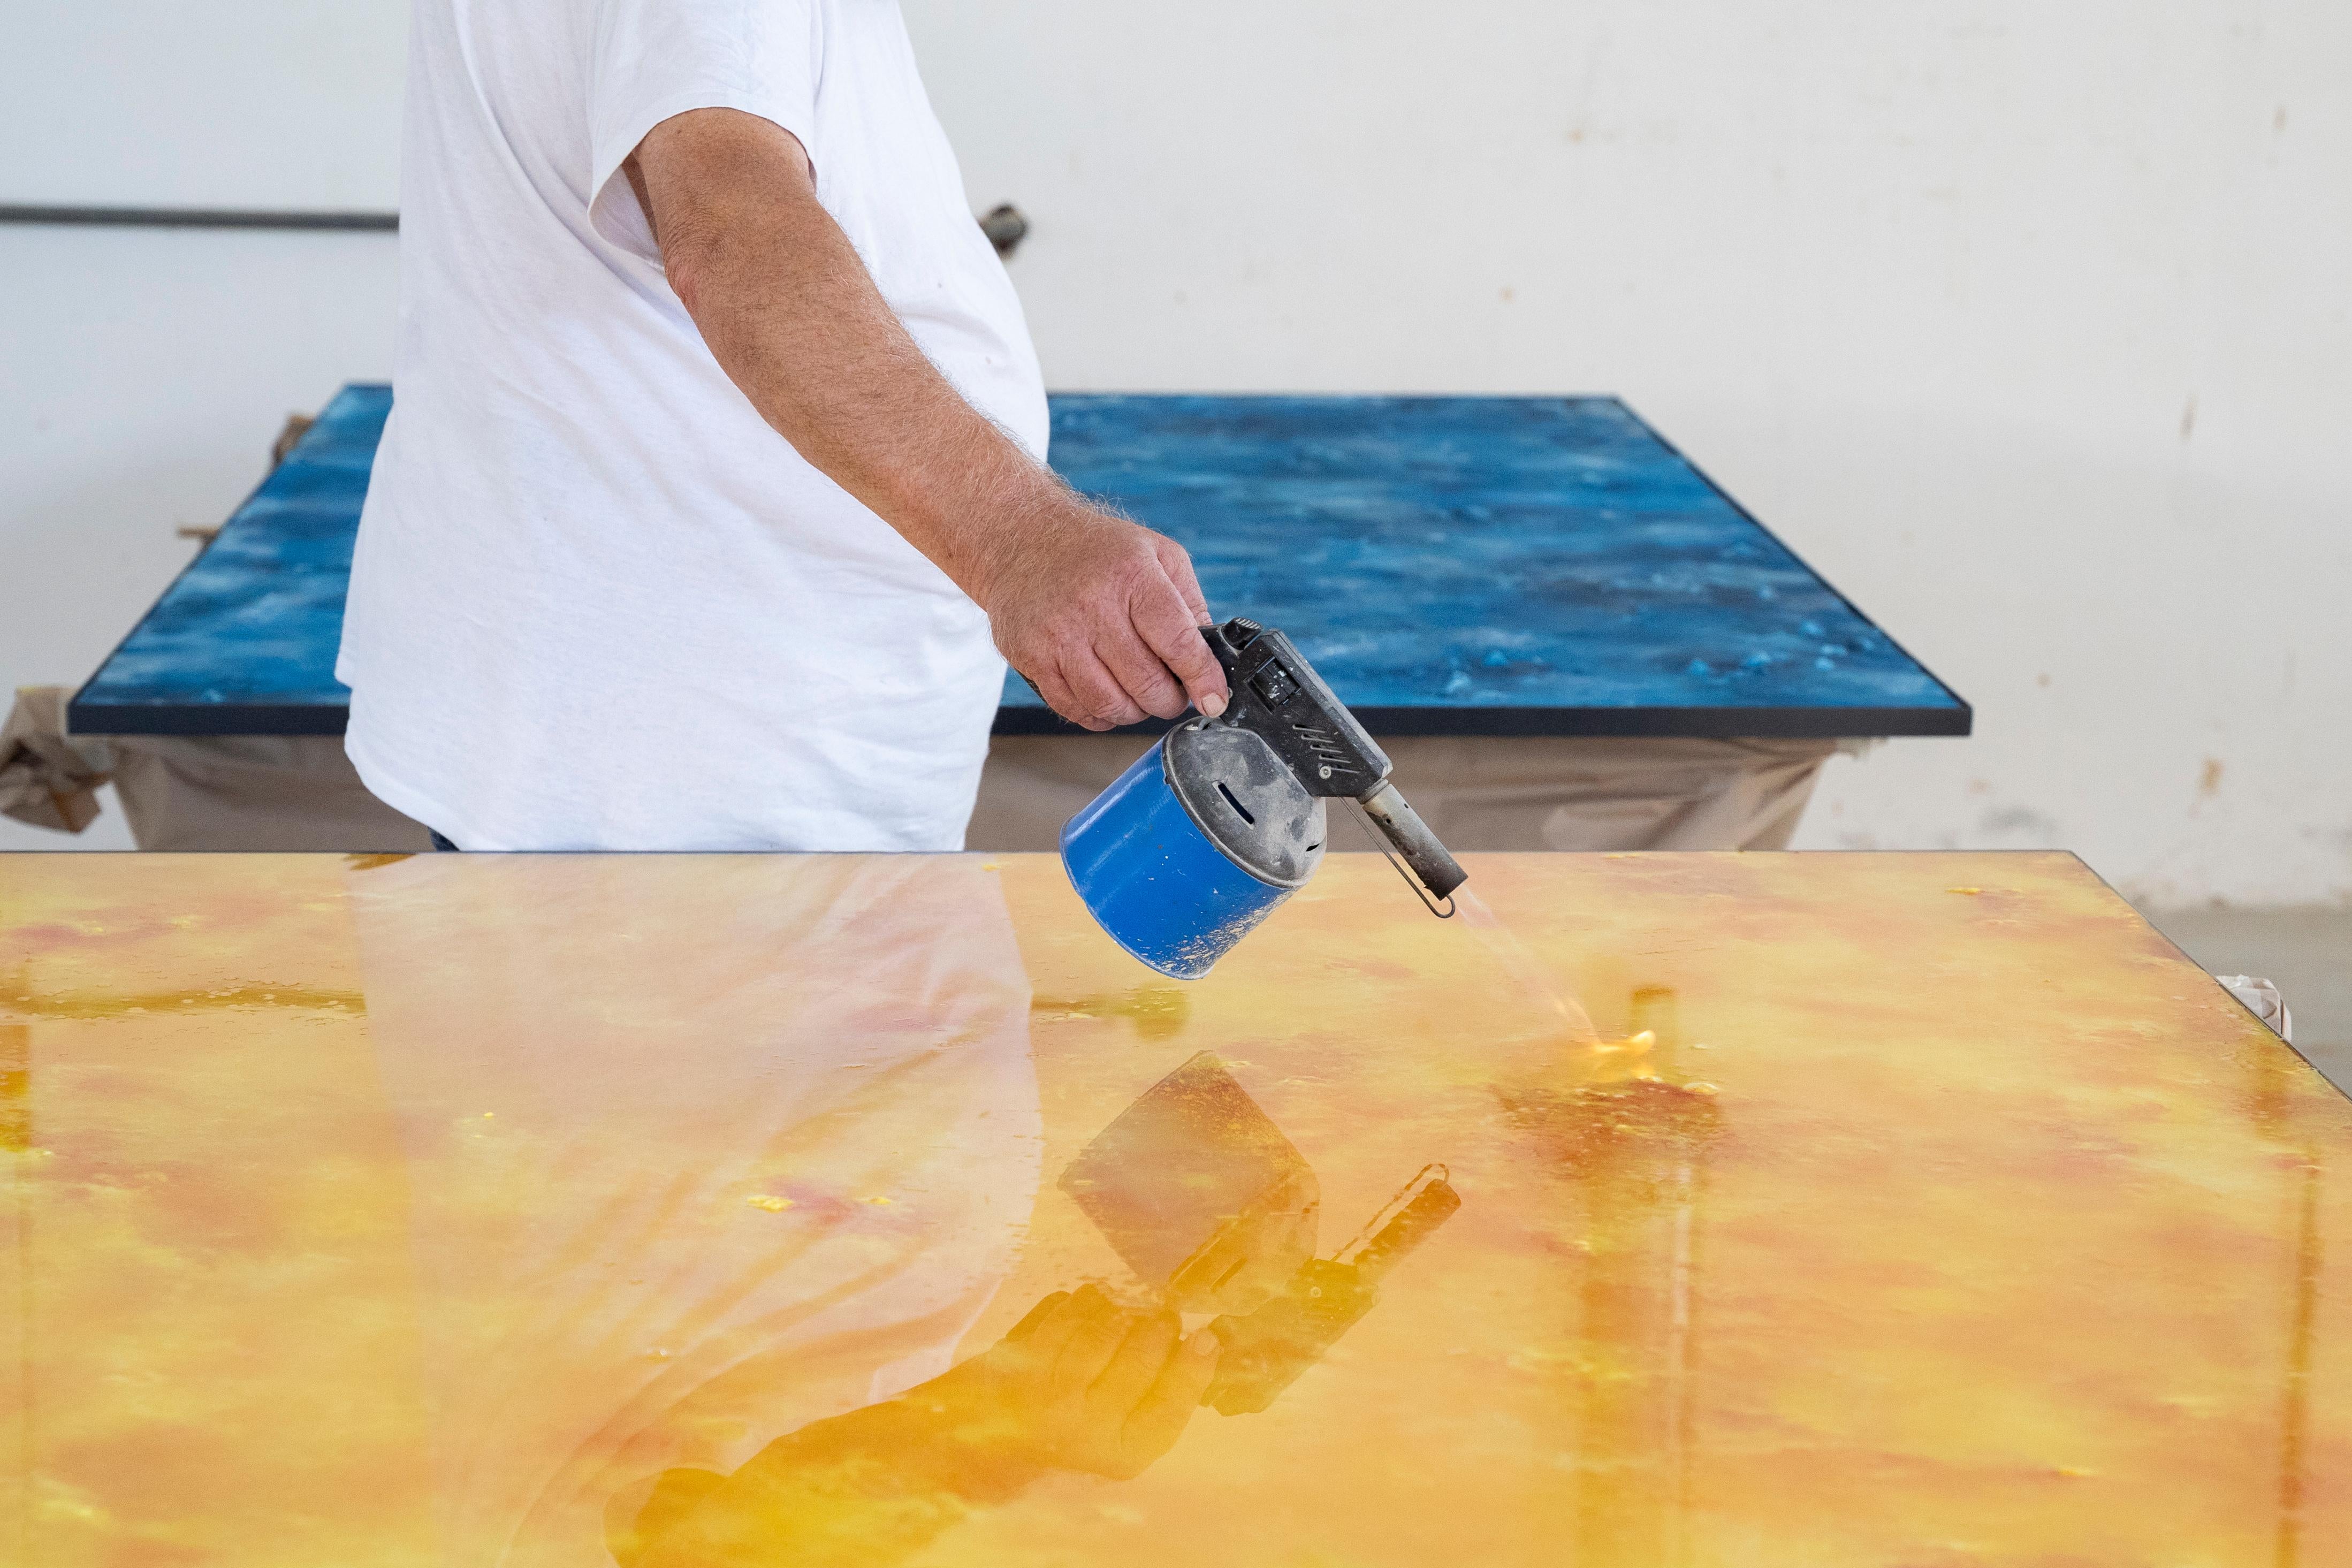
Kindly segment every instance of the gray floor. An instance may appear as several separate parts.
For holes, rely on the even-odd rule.
[[[2209,972],[2265,976],[2276,984],[2292,1015],[2294,1045],[2336,1083],[2352,1092],[2352,909],[2316,908],[2254,910],[2142,910],[2147,919]]]

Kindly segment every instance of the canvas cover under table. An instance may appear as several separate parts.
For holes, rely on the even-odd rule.
[[[1399,781],[1434,831],[1455,849],[1775,849],[1788,847],[1831,741],[1407,737],[1388,742]],[[414,851],[430,847],[428,831],[370,795],[333,736],[184,736],[67,737],[58,724],[64,693],[56,688],[23,691],[0,744],[0,812],[34,825],[79,833],[100,813],[98,789],[110,782],[139,847],[157,851]],[[1053,850],[1063,826],[1152,742],[1131,736],[996,736],[982,781],[965,847],[982,851]]]

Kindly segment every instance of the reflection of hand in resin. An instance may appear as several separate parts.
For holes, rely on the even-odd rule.
[[[807,1426],[776,1441],[728,1478],[705,1470],[673,1470],[614,1500],[610,1547],[623,1568],[691,1568],[778,1563],[821,1565],[885,1563],[912,1552],[976,1506],[1006,1500],[1048,1471],[1062,1469],[1126,1479],[1139,1473],[1175,1445],[1218,1366],[1217,1336],[1204,1329],[1186,1340],[1173,1313],[1125,1310],[1090,1286],[1046,1297],[992,1349],[893,1400]]]
[[[1307,1257],[1280,1294],[1249,1313],[1220,1316],[1210,1327],[1224,1347],[1219,1373],[1204,1394],[1204,1402],[1228,1415],[1263,1412],[1379,1300],[1379,1283],[1403,1258],[1417,1248],[1460,1207],[1461,1198],[1446,1179],[1445,1167],[1433,1164],[1418,1173],[1355,1240],[1329,1260]]]
[[[1124,1479],[1137,1475],[1173,1447],[1214,1372],[1221,1342],[1205,1328],[1185,1340],[1175,1314],[1120,1308],[1091,1284],[1074,1293],[1057,1292],[1039,1303],[997,1346],[906,1396],[917,1400],[928,1394],[935,1412],[957,1415],[959,1437],[1008,1461]]]

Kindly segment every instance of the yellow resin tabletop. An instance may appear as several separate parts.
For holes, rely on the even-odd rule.
[[[1463,917],[1433,921],[1376,858],[1339,856],[1202,983],[1161,981],[1099,934],[1049,857],[0,857],[0,1126],[14,1179],[0,1215],[0,1560],[31,1565],[788,1564],[1363,1568],[1389,1564],[2323,1564],[2352,1559],[2352,1106],[2071,858],[2052,855],[1474,857]]]

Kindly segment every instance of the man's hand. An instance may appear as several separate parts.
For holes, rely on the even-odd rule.
[[[989,613],[998,648],[1056,712],[1092,731],[1136,723],[1146,714],[1174,720],[1192,703],[1212,717],[1223,712],[1227,694],[1222,670],[1200,633],[1210,619],[1188,556],[1174,541],[1130,521],[1078,504],[1043,527],[1008,529],[975,595]]]
[[[1174,1446],[1213,1376],[1223,1345],[1206,1327],[1185,1339],[1174,1312],[1121,1309],[1093,1285],[1045,1297],[997,1346],[908,1396],[910,1403],[929,1402],[951,1418],[960,1441],[1004,1463],[1074,1470],[1118,1479],[1137,1476]]]
[[[804,458],[893,527],[988,612],[998,647],[1063,716],[1094,731],[1182,712],[1187,700],[1212,715],[1223,710],[1226,683],[1195,628],[1209,618],[1187,556],[1174,542],[1088,505],[964,400],[927,359],[877,290],[849,241],[818,201],[811,164],[798,141],[771,121],[739,110],[706,108],[656,125],[625,165],[659,246],[670,282],[720,366],[764,418]]]
[[[1175,1445],[1213,1379],[1223,1345],[1207,1327],[1184,1339],[1174,1314],[1121,1309],[1094,1286],[1047,1296],[995,1347],[893,1400],[817,1423],[779,1439],[730,1476],[676,1468],[616,1494],[606,1507],[607,1544],[621,1568],[879,1568],[910,1554],[971,1507],[1005,1500],[1055,1468],[1129,1479]]]

